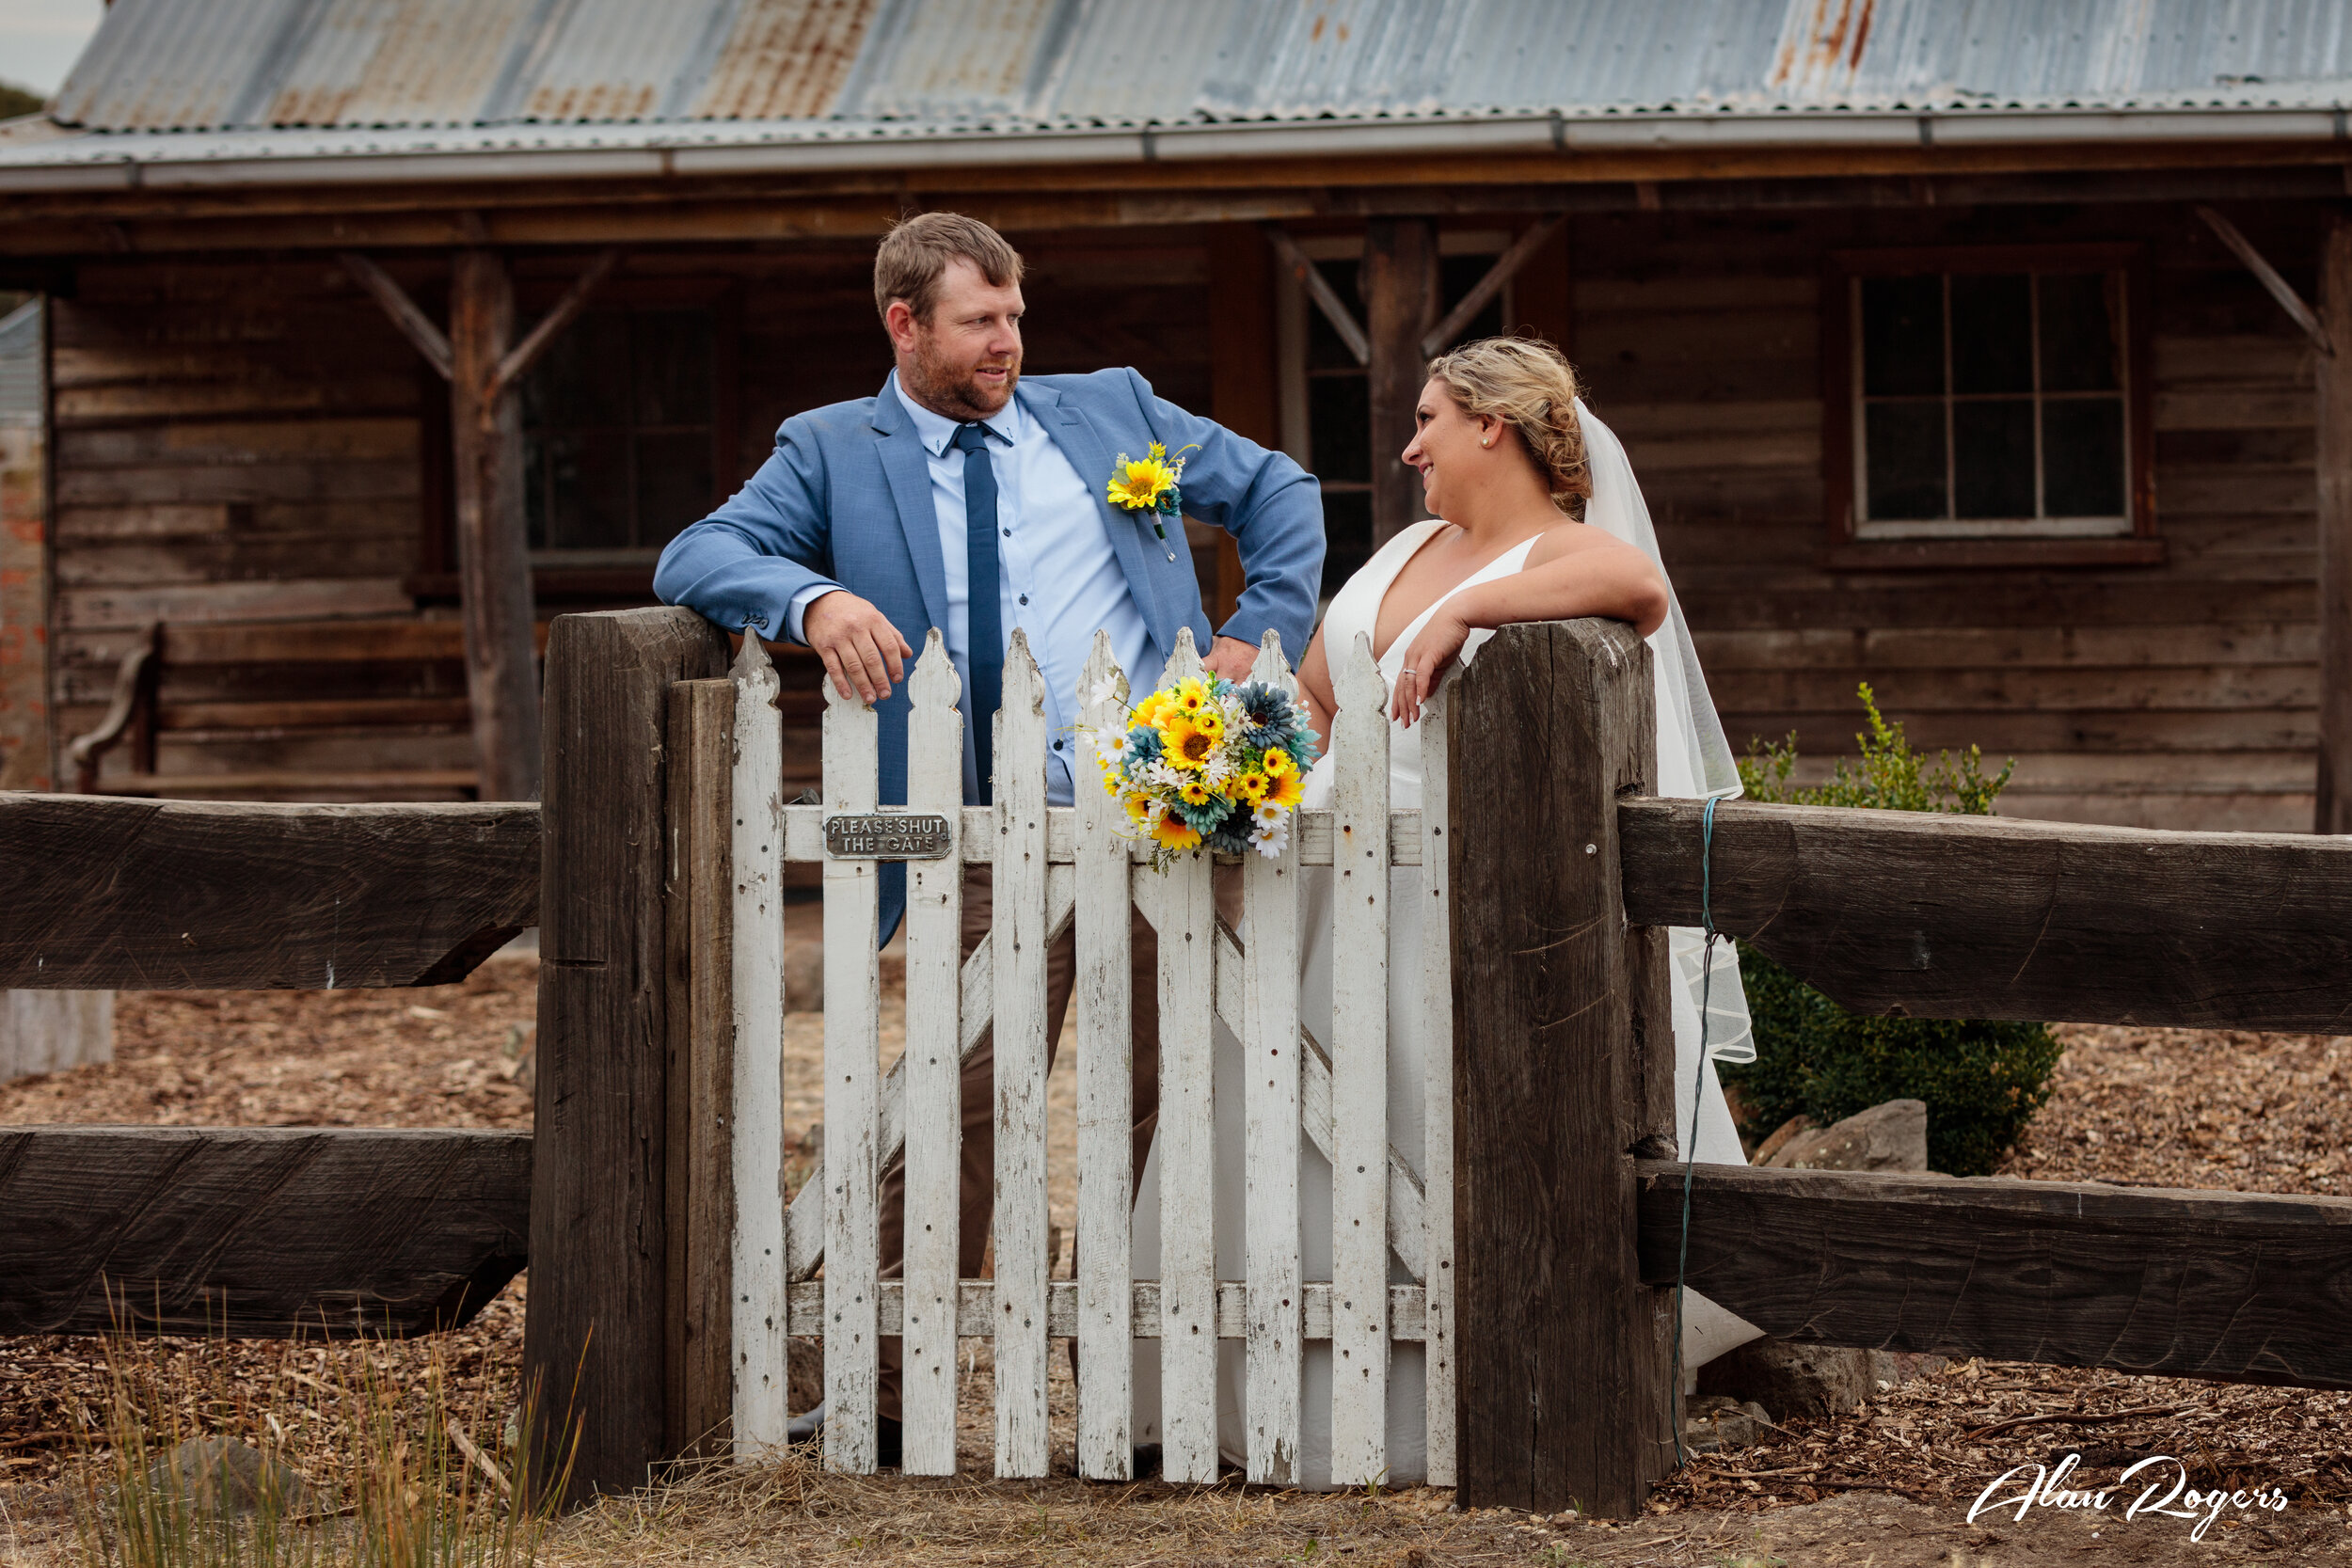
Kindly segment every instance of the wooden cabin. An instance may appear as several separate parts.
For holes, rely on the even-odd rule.
[[[1418,505],[1398,451],[1427,347],[1508,326],[1562,341],[1631,452],[1734,744],[1790,734],[1817,760],[1851,747],[1865,679],[1916,742],[2017,757],[2010,814],[2153,826],[2289,831],[2352,826],[2352,479],[2332,343],[2351,339],[2352,40],[2284,0],[2235,8],[2015,0],[1970,22],[1929,1],[1693,0],[1665,30],[1627,0],[1573,0],[1539,30],[1460,0],[982,6],[971,0],[697,0],[654,11],[617,1],[119,0],[50,111],[0,128],[0,285],[47,296],[49,743],[59,787],[305,800],[517,794],[532,626],[563,610],[645,603],[658,548],[751,473],[794,410],[873,391],[890,366],[869,292],[873,243],[900,212],[950,207],[996,223],[1025,255],[1031,372],[1135,364],[1165,394],[1295,455],[1324,481],[1331,587]],[[1232,554],[1195,525],[1195,558],[1212,603],[1236,591]],[[790,674],[813,725],[814,666]],[[791,765],[815,779],[814,729]]]

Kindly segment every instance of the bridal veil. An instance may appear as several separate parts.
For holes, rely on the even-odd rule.
[[[1670,587],[1667,620],[1645,640],[1653,655],[1657,727],[1657,790],[1661,796],[1691,799],[1735,799],[1742,788],[1734,754],[1705,682],[1689,627],[1660,551],[1654,526],[1624,447],[1613,432],[1579,399],[1576,403],[1593,481],[1584,521],[1645,551]],[[1747,1163],[1714,1069],[1717,1062],[1745,1063],[1755,1059],[1751,1022],[1733,944],[1720,941],[1708,963],[1704,932],[1694,927],[1669,927],[1669,947],[1675,970],[1676,1133],[1677,1157],[1713,1164]],[[1761,1331],[1693,1291],[1684,1309],[1683,1362],[1686,1384],[1704,1362],[1760,1335]],[[1691,1147],[1694,1109],[1697,1137]],[[1700,1057],[1704,1016],[1705,1060]]]

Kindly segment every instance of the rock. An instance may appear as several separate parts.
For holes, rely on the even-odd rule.
[[[1750,1160],[1750,1164],[1762,1165],[1772,1164],[1774,1157],[1792,1137],[1816,1126],[1810,1117],[1799,1115],[1791,1117],[1776,1129],[1754,1150]]]
[[[1940,1354],[1870,1350],[1863,1353],[1867,1358],[1866,1375],[1868,1392],[1874,1394],[1893,1389],[1916,1377],[1934,1375],[1949,1366],[1948,1358]]]
[[[1756,1163],[1779,1168],[1850,1171],[1927,1171],[1927,1108],[1921,1100],[1888,1101],[1823,1129],[1798,1131]]]
[[[1694,1398],[1685,1402],[1683,1443],[1692,1451],[1707,1452],[1751,1448],[1763,1441],[1772,1419],[1760,1403],[1720,1396]]]
[[[279,1517],[315,1512],[310,1491],[296,1471],[245,1443],[225,1437],[187,1438],[149,1470],[148,1482],[155,1492],[186,1499],[203,1513],[252,1514],[267,1507]]]
[[[1700,1395],[1757,1402],[1787,1416],[1826,1416],[1850,1412],[1871,1390],[1868,1351],[1792,1343],[1768,1338],[1744,1344],[1703,1366],[1696,1376]]]

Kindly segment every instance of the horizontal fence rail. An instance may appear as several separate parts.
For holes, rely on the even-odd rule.
[[[2345,1332],[2352,1290],[2352,1199],[1883,1173],[1836,1173],[1704,1165],[1692,1166],[1687,1285],[1770,1333],[1799,1341],[2310,1387],[2352,1388],[2352,1337]],[[1677,1279],[1685,1168],[1672,1162],[1639,1161],[1639,1251],[1644,1283],[1666,1287]]]
[[[176,801],[6,792],[0,803],[0,986],[18,989],[334,989],[440,985],[459,980],[538,917],[541,812],[535,803],[333,805]]]
[[[454,1130],[214,1129],[41,1126],[0,1130],[0,1335],[139,1332],[241,1337],[402,1336],[458,1326],[472,1318],[525,1264],[529,1227],[532,1136],[521,1132]]]
[[[1852,1010],[1882,1014],[2339,1033],[2352,1030],[2352,837],[2166,832],[1923,813],[1729,802],[1717,808],[1710,861],[1713,922]],[[1703,920],[1700,803],[1636,798],[1617,805],[1627,916],[1644,926],[1696,926]]]
[[[823,824],[829,811],[820,805],[788,805],[782,808],[785,829],[783,859],[789,862],[820,863],[830,859]],[[1329,808],[1298,810],[1294,830],[1301,866],[1328,866],[1334,864],[1335,812]],[[957,852],[966,864],[991,864],[995,817],[993,807],[961,807]],[[1078,861],[1078,807],[1046,807],[1046,860],[1053,865],[1073,865]],[[1416,867],[1422,863],[1422,812],[1416,808],[1390,811],[1390,864]],[[894,807],[881,809],[874,819],[893,823],[936,815]],[[1149,842],[1124,841],[1127,857],[1135,863],[1148,863],[1152,856]]]

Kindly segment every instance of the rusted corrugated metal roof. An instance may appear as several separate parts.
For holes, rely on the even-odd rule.
[[[56,102],[57,119],[94,130],[151,130],[831,119],[1034,128],[1312,118],[1890,106],[2234,104],[2335,98],[2352,71],[2352,6],[2324,0],[118,0]]]
[[[342,159],[346,178],[421,178],[420,159],[465,161],[459,178],[795,166],[1231,156],[1276,149],[1319,154],[1408,145],[1518,150],[1662,145],[1760,146],[1822,138],[1867,146],[1952,139],[2059,142],[2098,137],[2344,139],[2352,98],[2352,0],[116,0],[52,111],[75,135],[0,144],[0,170],[11,188],[74,188],[133,167],[215,184],[294,177],[309,160]]]

